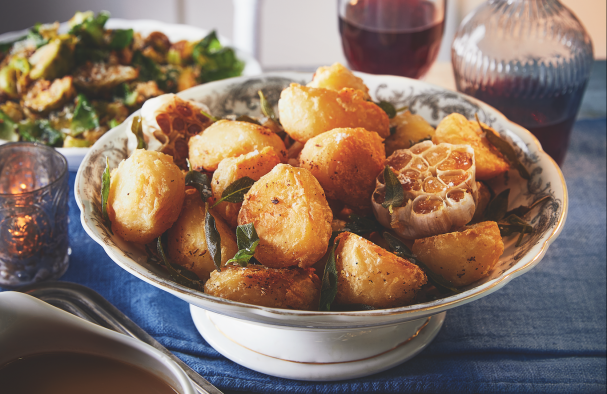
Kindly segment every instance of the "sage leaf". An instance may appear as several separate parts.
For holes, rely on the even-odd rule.
[[[505,217],[507,212],[508,206],[508,201],[510,189],[506,189],[496,196],[489,204],[485,212],[485,219],[488,221],[493,221],[498,222]]]
[[[137,139],[137,149],[147,149],[147,145],[145,141],[143,136],[142,125],[142,120],[140,116],[135,116],[133,119],[132,125],[131,126],[131,130],[136,137]]]
[[[221,237],[216,227],[215,218],[211,215],[209,211],[208,204],[206,204],[205,223],[205,237],[208,249],[218,271],[221,271]]]
[[[381,206],[388,209],[391,215],[393,212],[393,208],[399,207],[403,204],[404,200],[404,191],[402,186],[400,182],[396,176],[387,164],[384,169],[384,180],[386,188],[385,199]]]
[[[77,102],[71,122],[70,127],[72,131],[71,135],[76,136],[81,134],[86,131],[95,129],[99,127],[99,119],[95,110],[88,100],[82,93],[77,96]]]
[[[109,194],[111,177],[110,172],[109,158],[106,156],[106,166],[102,174],[101,191],[101,209],[102,217],[107,226],[110,232],[113,235],[111,228],[111,221],[109,220],[109,216],[107,210],[107,202]]]
[[[544,202],[552,198],[551,196],[547,195],[537,200],[529,206],[520,206],[512,210],[507,212],[505,216],[514,215],[521,217],[525,216],[528,213],[534,208]]]
[[[212,208],[223,202],[240,203],[244,201],[244,196],[250,189],[255,182],[254,180],[246,176],[235,181],[231,184],[223,191],[222,196],[218,201],[213,204]]]
[[[167,257],[165,253],[162,241],[162,236],[157,239],[157,249],[160,256],[164,265],[173,279],[178,283],[185,286],[201,291],[203,291],[203,285],[197,275],[191,271],[190,271],[185,268],[178,265],[174,266]]]
[[[424,271],[430,283],[435,286],[438,290],[444,293],[447,292],[453,292],[458,293],[459,291],[452,283],[440,275],[432,271],[429,267],[419,260],[417,258],[407,246],[400,240],[388,232],[384,232],[382,235],[388,244],[391,250],[395,255],[408,260]]]
[[[17,125],[10,117],[0,110],[0,139],[8,141],[12,141],[14,142],[19,140],[19,135],[17,132]]]
[[[533,233],[533,227],[517,215],[510,215],[503,220],[497,223],[500,230],[500,234],[505,237],[505,236],[509,236],[515,233],[520,233],[515,246],[517,247],[521,244],[525,234],[529,234]]]
[[[238,251],[234,257],[227,261],[227,264],[235,262],[244,267],[246,267],[253,256],[260,241],[252,222],[247,224],[238,226],[236,231]]]
[[[335,251],[340,241],[336,241],[332,246],[329,257],[326,263],[322,281],[319,310],[322,311],[331,311],[331,305],[335,298],[337,292],[338,278],[335,259]]]
[[[264,115],[265,116],[270,119],[278,125],[280,126],[278,119],[275,114],[271,105],[269,104],[262,91],[260,90],[258,94],[260,98],[260,104],[261,110]]]
[[[221,119],[212,116],[214,115],[209,114],[202,110],[200,110],[200,113],[204,116],[211,120],[212,122],[216,122]]]
[[[258,125],[261,125],[261,123],[257,120],[247,115],[240,115],[234,120],[239,121],[246,122]]]
[[[185,186],[189,186],[193,187],[198,190],[204,203],[209,198],[212,196],[212,191],[209,179],[207,175],[193,170],[192,171],[190,162],[186,159],[189,171],[186,175],[185,180]]]
[[[510,164],[512,166],[518,171],[520,175],[523,179],[527,180],[531,179],[531,175],[523,164],[519,160],[517,155],[512,146],[506,141],[497,133],[491,129],[484,127],[480,121],[477,114],[475,114],[476,119],[480,127],[485,133],[487,140],[498,149]]]
[[[397,113],[396,109],[392,103],[385,101],[381,101],[377,103],[374,103],[381,108],[388,116],[391,119],[395,117]]]

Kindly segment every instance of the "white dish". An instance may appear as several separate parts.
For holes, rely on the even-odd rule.
[[[181,394],[196,394],[197,392],[187,376],[177,364],[167,356],[145,343],[83,320],[26,294],[15,292],[2,292],[0,296],[0,354],[0,366],[19,357],[50,352],[72,352],[92,354],[115,359],[134,365],[152,373],[166,381]]]
[[[105,25],[109,29],[124,29],[131,28],[145,36],[154,31],[160,31],[167,35],[167,36],[172,43],[180,40],[187,40],[192,41],[202,39],[211,31],[204,29],[192,26],[177,24],[172,24],[158,21],[148,20],[129,20],[114,18],[110,18]],[[80,164],[91,148],[55,148],[67,158],[69,171],[77,171]],[[245,62],[245,67],[242,74],[244,76],[251,76],[261,74],[262,70],[258,61],[251,55],[243,51],[236,48],[236,53],[237,57]],[[10,41],[27,34],[28,30],[25,30],[5,33],[0,35],[0,42]],[[229,40],[219,35],[220,42],[224,45],[230,45]],[[68,28],[67,23],[61,23],[60,31],[67,32]],[[0,145],[7,142],[3,140],[0,140]]]
[[[321,339],[331,343],[330,332],[363,329],[371,330],[376,335],[389,335],[388,343],[396,344],[403,340],[399,330],[409,331],[420,320],[488,295],[502,287],[512,279],[526,272],[539,263],[549,246],[561,232],[566,218],[568,205],[566,185],[560,169],[550,157],[542,151],[539,143],[528,131],[504,118],[499,112],[485,104],[463,95],[420,81],[400,77],[359,74],[364,80],[374,98],[393,102],[398,108],[406,105],[435,125],[445,116],[454,111],[462,113],[472,120],[476,112],[482,121],[492,126],[514,145],[520,157],[532,174],[532,181],[526,182],[513,171],[492,181],[491,186],[498,193],[507,187],[511,188],[509,208],[530,204],[540,196],[551,195],[552,199],[530,214],[530,220],[535,229],[534,233],[525,237],[520,247],[515,247],[516,236],[504,238],[505,252],[489,276],[465,288],[463,292],[432,301],[393,309],[346,312],[323,312],[284,310],[244,304],[210,296],[177,284],[163,269],[147,261],[147,255],[140,247],[126,242],[108,232],[100,217],[100,180],[107,156],[113,169],[126,156],[126,126],[122,125],[104,135],[91,149],[76,177],[75,196],[81,211],[82,224],[89,235],[98,242],[118,265],[139,278],[178,297],[199,308],[240,320],[242,332],[246,332],[247,322],[260,324],[283,330],[293,344],[322,332]],[[269,73],[256,77],[240,77],[199,86],[183,92],[179,96],[204,102],[215,116],[249,114],[254,116],[260,114],[257,91],[262,89],[270,102],[276,103],[282,89],[292,81],[304,83],[311,79],[311,73]],[[258,337],[260,349],[269,357],[275,357],[273,336]],[[323,362],[341,362],[357,360],[358,355],[354,352],[342,357],[328,350]],[[380,327],[407,325],[386,333]],[[218,335],[200,325],[203,336]],[[309,354],[302,354],[300,359],[287,361],[305,363]],[[251,346],[243,340],[239,345],[243,352]],[[301,379],[303,373],[293,373],[290,377]],[[386,351],[377,346],[375,356]],[[227,355],[230,349],[217,349]],[[286,376],[278,371],[268,373]],[[371,369],[368,374],[379,371]],[[425,344],[432,339],[428,336]]]

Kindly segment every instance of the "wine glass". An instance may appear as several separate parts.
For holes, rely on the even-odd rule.
[[[374,74],[390,74],[420,79],[426,73],[436,58],[439,50],[444,30],[446,0],[338,0],[339,27],[344,53],[351,69]]]

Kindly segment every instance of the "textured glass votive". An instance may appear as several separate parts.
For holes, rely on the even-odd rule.
[[[18,142],[0,145],[0,287],[12,288],[44,280],[60,278],[67,269],[69,260],[68,225],[68,169],[66,159],[54,149],[40,144]]]

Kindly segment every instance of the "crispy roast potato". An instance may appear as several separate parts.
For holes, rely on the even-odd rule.
[[[155,151],[149,151],[141,149],[135,151],[131,157],[122,161],[116,169],[112,172],[107,207],[108,215],[112,225],[112,230],[125,240],[143,244],[150,242],[164,233],[177,220],[183,204],[185,193],[185,176],[174,162],[171,156]]]
[[[260,240],[255,256],[263,265],[275,268],[281,268],[298,265],[303,268],[310,267],[325,254],[332,233],[331,224],[333,216],[322,188],[316,179],[308,170],[279,163],[273,170],[259,179],[246,194],[238,218],[238,225],[253,223]]]
[[[456,286],[466,286],[488,275],[498,261],[504,250],[504,246],[497,223],[488,221],[465,227],[459,231],[416,240],[412,249],[413,253],[433,271],[441,275]]]
[[[382,171],[386,157],[381,137],[362,128],[340,128],[326,132],[307,141],[300,155],[300,166],[309,170],[317,179],[326,193],[327,198],[338,200],[360,213],[371,213],[371,196],[375,188],[375,178]]]
[[[271,147],[266,147],[259,151],[256,150],[247,154],[232,158],[227,158],[221,161],[216,171],[214,172],[211,184],[215,201],[219,200],[224,190],[235,181],[246,176],[256,181],[269,172],[280,162],[280,158]],[[214,208],[227,222],[231,226],[235,228],[237,225],[238,214],[242,205],[241,203],[222,202]]]
[[[321,88],[337,91],[339,91],[344,88],[350,88],[359,90],[365,93],[364,100],[370,100],[369,91],[368,87],[364,83],[362,79],[356,76],[348,69],[339,63],[335,63],[331,66],[327,67],[328,66],[319,67],[314,74],[311,82],[307,84],[308,87]]]
[[[222,160],[226,158],[239,156],[256,150],[260,150],[267,146],[272,147],[283,163],[286,161],[286,148],[280,137],[267,128],[248,122],[220,120],[189,140],[189,159],[193,169],[198,170],[215,171]]]
[[[304,269],[296,267],[280,269],[269,268],[257,265],[250,265],[244,268],[239,266],[231,265],[223,267],[221,272],[215,271],[211,273],[211,278],[206,282],[204,290],[206,294],[231,300],[256,305],[276,308],[304,310],[318,310],[320,290],[320,281],[312,268]]]
[[[418,266],[383,249],[364,238],[349,232],[343,232],[335,239],[339,244],[336,250],[336,267],[338,275],[338,287],[335,304],[363,304],[382,309],[403,306],[412,303],[416,294],[427,281],[426,276]]]
[[[411,147],[412,143],[416,143],[420,140],[433,137],[435,132],[433,127],[422,117],[419,115],[414,115],[408,110],[398,114],[390,120],[391,126],[396,128],[395,133],[386,138],[385,142],[386,152],[386,156],[390,156],[395,151],[401,149],[407,149]]]
[[[436,144],[441,143],[462,144],[471,146],[475,150],[476,170],[476,179],[481,180],[489,180],[501,174],[509,169],[509,165],[498,151],[485,137],[476,121],[469,121],[462,114],[453,113],[442,120],[437,127],[432,141]]]
[[[179,218],[167,232],[167,248],[170,261],[180,265],[195,273],[202,280],[208,279],[211,272],[216,269],[215,265],[207,246],[204,227],[206,211],[205,206],[198,191],[192,189],[187,192]],[[221,238],[221,264],[223,265],[238,252],[234,233],[218,214],[211,211],[211,215],[215,218],[216,226]]]
[[[389,119],[386,113],[375,104],[364,99],[364,92],[355,89],[345,88],[338,92],[326,89],[305,87],[293,82],[289,87],[283,90],[278,104],[280,120],[287,134],[296,141],[306,142],[313,137],[322,133],[333,129],[350,127],[354,128],[361,127],[377,133],[384,138],[389,136]]]

